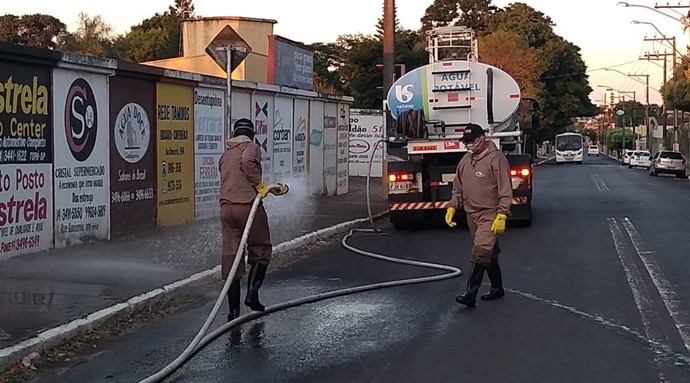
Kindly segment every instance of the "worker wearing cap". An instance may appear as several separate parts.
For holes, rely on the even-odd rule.
[[[220,197],[222,232],[222,278],[226,280],[232,267],[253,202],[258,193],[264,198],[268,193],[267,187],[262,181],[261,149],[254,141],[254,127],[252,121],[243,118],[236,121],[233,130],[233,138],[226,142],[226,148],[219,161],[221,184]],[[248,262],[251,266],[248,278],[245,304],[255,311],[264,311],[264,306],[260,303],[258,294],[271,259],[272,246],[267,215],[262,203],[259,204],[247,241]],[[233,320],[240,315],[240,280],[246,274],[243,255],[233,281],[228,291],[229,311],[228,320]]]
[[[466,129],[462,140],[469,152],[462,158],[457,167],[452,192],[452,196],[448,206],[445,221],[451,228],[457,225],[453,220],[456,210],[460,208],[464,209],[473,242],[471,253],[472,268],[468,278],[466,293],[457,297],[456,301],[469,307],[475,307],[477,294],[482,282],[484,271],[488,274],[491,284],[490,292],[481,296],[481,300],[493,300],[505,296],[498,259],[500,249],[497,236],[504,232],[506,221],[512,202],[512,188],[509,165],[506,157],[493,142],[487,139],[481,126],[471,123]]]

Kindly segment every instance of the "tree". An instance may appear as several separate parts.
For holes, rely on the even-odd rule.
[[[175,0],[174,5],[171,5],[164,13],[157,13],[131,28],[130,32],[118,38],[115,42],[115,51],[118,58],[139,62],[156,60],[177,57],[181,54],[180,38],[181,34],[180,21],[185,18],[194,17],[194,7],[193,0]]]
[[[68,33],[65,24],[58,19],[52,16],[43,14],[35,14],[19,16],[8,14],[0,17],[0,41],[6,42],[12,44],[23,45],[41,48],[54,49],[59,49]]]
[[[452,25],[458,20],[459,17],[458,0],[435,0],[426,10],[424,15],[421,20],[422,24],[422,31],[427,31],[435,27],[440,27]]]
[[[480,61],[497,67],[505,71],[513,77],[519,83],[522,94],[528,97],[537,97],[541,93],[542,85],[539,78],[543,71],[543,64],[540,60],[537,51],[529,46],[527,40],[522,36],[514,32],[506,30],[499,30],[479,38],[479,44],[482,48],[479,53],[479,57]]]
[[[517,32],[527,39],[529,46],[536,48],[545,46],[548,41],[557,36],[552,29],[555,25],[551,19],[543,13],[523,3],[513,3],[503,9],[500,9],[493,13],[487,20],[488,28],[491,32],[500,29],[505,29]]]
[[[596,106],[592,104],[589,95],[592,91],[586,72],[587,68],[581,56],[579,47],[556,35],[553,29],[553,23],[549,17],[523,3],[515,3],[497,11],[488,18],[488,31],[505,30],[511,31],[525,38],[530,48],[534,49],[540,59],[543,72],[540,77],[541,87],[539,99],[541,105],[542,127],[537,135],[539,139],[547,139],[558,133],[564,132],[568,126],[572,125],[575,117],[596,115]]]
[[[79,13],[79,26],[76,33],[72,34],[65,39],[64,45],[64,49],[71,52],[96,56],[106,56],[112,44],[112,26],[105,22],[100,15],[92,17],[84,13]]]
[[[645,106],[638,101],[627,100],[624,102],[620,102],[615,105],[613,109],[615,111],[620,110],[624,110],[624,115],[620,116],[616,115],[616,126],[634,126],[645,125]]]
[[[667,105],[668,109],[675,110],[690,111],[690,84],[687,73],[688,69],[688,64],[687,60],[684,60],[674,75],[667,83],[662,86],[661,93]]]
[[[383,15],[378,19],[376,27],[376,32],[375,36],[381,40],[383,40],[384,34],[384,24]],[[393,18],[394,16],[394,29],[396,33],[397,34],[401,29],[399,22],[399,20],[397,17],[397,2],[395,5]]]
[[[422,31],[426,31],[436,27],[455,25],[460,25],[470,27],[480,34],[484,32],[487,28],[487,19],[495,12],[497,8],[491,4],[491,0],[435,0],[426,10],[424,15],[421,20],[422,24]]]
[[[323,44],[325,43],[317,43],[309,45],[313,52],[314,87],[317,92],[333,94],[339,94],[343,92],[343,83],[338,69],[342,64],[342,60],[341,50],[339,46],[333,43]]]

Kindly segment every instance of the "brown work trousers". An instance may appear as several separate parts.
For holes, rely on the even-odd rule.
[[[501,250],[499,245],[498,236],[491,231],[492,224],[497,214],[498,210],[485,210],[466,214],[468,226],[473,240],[473,245],[471,253],[471,261],[485,265],[491,264],[492,260],[497,260]]]
[[[234,261],[237,254],[239,245],[251,210],[252,204],[225,203],[221,207],[222,239],[222,278],[226,280],[231,270]],[[268,220],[263,204],[259,204],[247,240],[248,262],[251,265],[258,263],[268,265],[271,259],[272,249]],[[245,273],[245,265],[243,249],[240,250],[241,259],[234,279],[241,279]]]

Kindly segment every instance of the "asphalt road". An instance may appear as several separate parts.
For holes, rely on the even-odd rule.
[[[531,228],[509,228],[502,238],[504,280],[509,292],[504,300],[478,303],[477,309],[466,309],[454,302],[454,297],[463,290],[467,276],[436,283],[380,290],[332,300],[275,313],[220,337],[166,381],[171,382],[523,382],[641,382],[690,382],[690,238],[690,181],[650,176],[643,170],[632,170],[603,158],[587,158],[584,165],[546,165],[535,169],[535,219]],[[163,319],[117,339],[103,342],[95,349],[67,362],[41,369],[35,382],[136,382],[163,367],[183,350],[206,318],[211,303]],[[270,304],[310,294],[377,281],[435,274],[420,268],[391,265],[359,256],[336,245],[270,275],[261,296]],[[351,244],[389,255],[450,264],[467,269],[470,240],[465,230],[434,229],[415,232],[396,232],[387,224],[384,234],[374,236],[358,235]]]

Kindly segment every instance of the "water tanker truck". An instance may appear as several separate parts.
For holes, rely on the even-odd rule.
[[[530,133],[539,127],[539,106],[535,99],[523,98],[518,83],[505,71],[478,61],[477,39],[474,30],[461,26],[435,28],[427,32],[427,49],[430,63],[415,69],[398,78],[389,90],[384,105],[385,144],[384,183],[392,222],[396,229],[410,228],[431,219],[440,220],[451,197],[452,185],[457,164],[468,152],[461,140],[466,126],[471,123],[481,125],[486,134],[507,157],[510,164],[514,198],[509,220],[530,225],[532,220],[532,172],[535,143]]]

